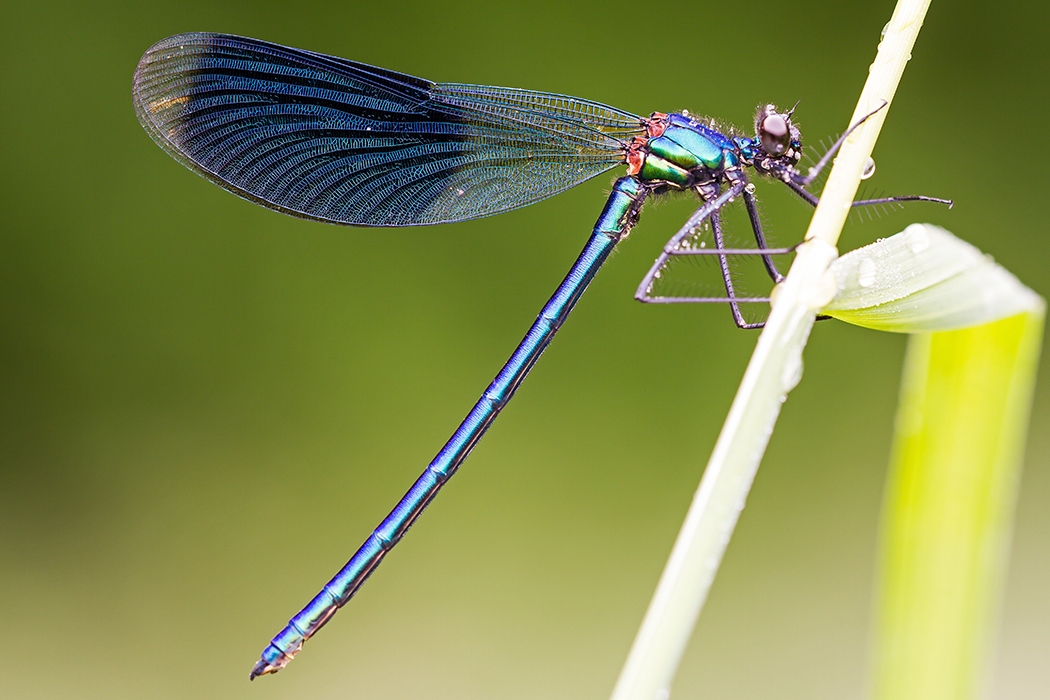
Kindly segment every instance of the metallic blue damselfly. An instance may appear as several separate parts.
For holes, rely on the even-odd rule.
[[[628,174],[618,179],[584,249],[514,353],[434,460],[345,566],[267,646],[250,677],[279,671],[358,589],[462,463],[544,351],[616,244],[631,231],[648,196],[673,191],[693,191],[703,203],[677,234],[670,239],[635,293],[640,300],[654,302],[727,301],[739,327],[755,327],[740,313],[740,302],[764,300],[736,296],[726,256],[740,254],[760,255],[774,283],[782,278],[771,257],[788,249],[767,249],[747,169],[773,177],[815,206],[817,198],[805,189],[841,143],[841,138],[807,176],[797,170],[803,147],[791,113],[768,105],[759,109],[753,136],[725,132],[685,114],[654,113],[644,118],[592,101],[542,92],[460,84],[441,84],[342,59],[235,36],[195,32],[171,37],[155,44],[143,56],[134,75],[134,107],[140,122],[156,143],[179,162],[227,190],[273,210],[301,218],[355,226],[397,227],[454,222],[500,213],[542,200],[617,166],[626,165]],[[654,285],[671,258],[694,255],[717,255],[725,297],[653,295]],[[735,199],[742,199],[758,246],[752,250],[725,248],[719,210]],[[699,227],[708,226],[715,243],[710,249],[691,244]],[[930,198],[902,197],[856,202],[866,204]]]

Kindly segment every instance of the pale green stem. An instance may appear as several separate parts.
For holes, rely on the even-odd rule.
[[[794,387],[802,375],[802,350],[818,309],[833,297],[836,284],[827,269],[838,253],[834,247],[878,134],[929,4],[928,0],[900,0],[888,25],[851,123],[855,122],[884,102],[888,104],[856,130],[843,144],[807,233],[786,280],[779,286],[769,319],[764,328],[683,525],[611,698],[615,700],[665,700],[670,694],[671,684],[742,508],[787,392]]]

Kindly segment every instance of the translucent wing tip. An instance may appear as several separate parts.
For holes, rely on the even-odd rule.
[[[195,58],[205,51],[218,35],[211,33],[187,33],[168,37],[157,42],[142,55],[134,73],[132,90],[134,111],[140,124],[155,143],[179,162],[193,170],[200,172],[202,168],[196,164],[181,145],[177,135],[178,127],[188,107],[192,82],[186,77]]]
[[[133,79],[133,100],[135,112],[143,126],[153,135],[156,122],[152,115],[177,105],[186,100],[185,95],[172,97],[171,93],[159,88],[158,84],[171,77],[165,70],[158,70],[158,63],[169,57],[174,51],[182,51],[186,45],[206,43],[215,34],[201,33],[188,33],[168,37],[157,42],[145,51],[137,65]]]

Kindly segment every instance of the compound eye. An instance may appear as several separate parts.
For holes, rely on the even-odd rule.
[[[782,155],[787,149],[790,143],[790,127],[785,116],[772,112],[761,119],[758,131],[763,148],[768,154],[776,156]]]

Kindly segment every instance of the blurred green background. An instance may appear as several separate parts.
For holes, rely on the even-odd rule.
[[[12,698],[605,698],[612,688],[757,335],[737,330],[723,308],[641,306],[631,295],[661,246],[694,207],[681,199],[650,206],[508,409],[456,478],[363,591],[284,673],[248,684],[247,673],[269,639],[344,562],[433,456],[517,343],[582,246],[613,179],[607,175],[524,210],[474,222],[402,231],[345,229],[283,217],[231,196],[181,167],[149,141],[131,111],[131,75],[141,53],[163,36],[186,31],[231,32],[341,56],[436,80],[525,87],[588,97],[640,114],[686,108],[747,127],[758,103],[794,104],[809,146],[845,128],[893,3],[534,3],[188,2],[11,3],[0,15],[3,94],[0,285],[0,695]],[[806,352],[807,374],[787,405],[676,684],[677,697],[863,698],[876,527],[905,338],[829,323],[817,325]],[[950,195],[954,210],[920,204],[846,229],[841,246],[851,249],[921,220],[940,224],[989,253],[1045,297],[1050,292],[1045,219],[1050,173],[1043,167],[1050,15],[1045,2],[983,3],[934,3],[874,155],[879,167],[866,193]],[[1037,389],[991,698],[1045,697],[1050,659],[1050,382]],[[801,237],[810,212],[778,186],[761,187],[766,226],[784,243]]]

